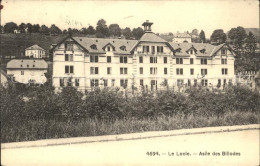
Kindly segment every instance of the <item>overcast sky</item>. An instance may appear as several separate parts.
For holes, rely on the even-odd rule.
[[[18,24],[22,22],[27,23],[37,24],[50,26],[51,24],[55,24],[62,29],[87,27],[91,25],[95,27],[98,20],[102,18],[106,20],[107,24],[118,23],[121,28],[129,27],[132,29],[140,26],[145,20],[149,20],[155,24],[152,27],[153,32],[158,33],[163,33],[181,31],[179,32],[187,31],[191,32],[196,27],[199,31],[202,29],[206,32],[206,37],[209,37],[215,29],[223,29],[225,32],[234,27],[241,26],[248,28],[255,28],[259,27],[259,5],[258,1],[251,0],[243,1],[201,1],[138,1],[74,1],[70,0],[56,1],[48,0],[50,1],[33,0],[29,1],[13,0],[3,0],[4,9],[1,12],[2,24],[13,21]]]

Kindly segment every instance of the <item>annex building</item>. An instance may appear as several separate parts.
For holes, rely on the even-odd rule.
[[[80,90],[85,90],[100,86],[114,86],[126,88],[138,87],[142,86],[150,90],[168,87],[189,86],[198,85],[216,87],[220,87],[229,83],[235,83],[234,62],[234,52],[227,44],[223,44],[216,46],[206,43],[174,43],[168,42],[158,36],[151,31],[151,26],[153,23],[147,21],[143,23],[145,34],[138,40],[112,39],[98,38],[76,37],[68,36],[60,42],[51,50],[53,53],[53,86],[57,88],[61,88],[65,86],[71,86],[76,87]]]

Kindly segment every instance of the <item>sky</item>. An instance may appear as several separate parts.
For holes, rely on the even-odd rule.
[[[210,1],[202,0],[168,1],[86,1],[80,0],[76,1],[68,0],[32,0],[28,1],[22,0],[3,0],[2,4],[4,8],[1,12],[1,24],[3,25],[8,22],[14,22],[18,24],[22,23],[41,24],[49,25],[54,24],[61,28],[62,30],[70,27],[80,29],[83,27],[87,27],[90,25],[96,27],[97,21],[102,18],[107,21],[107,25],[117,23],[122,28],[128,27],[133,28],[141,27],[142,23],[147,20],[153,22],[152,31],[156,33],[166,33],[170,32],[174,33],[187,31],[191,32],[193,29],[204,30],[207,38],[209,37],[215,29],[222,29],[226,32],[235,27],[240,26],[247,28],[259,28],[259,2],[255,0],[238,0],[234,1],[228,0]]]

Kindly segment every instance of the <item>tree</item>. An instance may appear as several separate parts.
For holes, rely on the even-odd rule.
[[[215,42],[219,44],[224,43],[226,40],[226,35],[223,30],[224,29],[218,29],[214,30],[214,31],[211,36],[210,39],[211,42]]]
[[[32,33],[33,29],[33,28],[32,24],[28,23],[27,22],[26,27],[28,33]]]
[[[40,24],[34,24],[32,27],[32,32],[35,33],[39,33],[40,26],[38,25]]]
[[[121,29],[118,24],[110,24],[108,30],[109,28],[109,31],[110,35],[117,36],[119,36],[117,37],[121,36]]]
[[[126,39],[130,39],[133,35],[130,28],[128,27],[126,27],[126,28],[122,30],[122,34],[124,35]]]
[[[197,36],[198,36],[198,30],[197,29],[193,29],[191,34]]]
[[[205,33],[202,29],[199,35],[200,39],[200,41],[203,43],[207,42],[206,41]]]
[[[246,51],[251,54],[255,54],[255,51],[257,47],[257,41],[255,37],[252,32],[249,32],[249,34],[246,39],[245,42],[246,45],[245,46]]]
[[[65,28],[62,32],[62,34],[68,34],[68,32]]]
[[[142,28],[138,27],[139,28],[134,28],[132,32],[133,35],[136,40],[139,40],[142,36],[144,34],[144,30]]]
[[[96,33],[96,32],[93,26],[89,26],[87,29],[86,34],[93,35]]]
[[[239,49],[243,49],[244,40],[246,37],[247,36],[245,31],[244,28],[239,26],[240,27],[234,28],[233,28],[229,31],[228,36],[231,40],[235,47],[235,50],[238,51]]]
[[[3,27],[4,26],[0,25],[0,33],[3,33]]]
[[[46,25],[42,25],[39,30],[40,33],[43,34],[49,34],[49,29]]]
[[[55,35],[60,34],[63,32],[54,24],[52,24],[50,28],[50,33]]]
[[[25,33],[26,24],[25,23],[21,23],[18,27],[18,29],[20,32],[21,33]]]
[[[96,36],[99,38],[101,38],[109,36],[109,30],[106,24],[106,21],[104,19],[100,19],[97,23],[96,32]]]
[[[18,29],[18,27],[16,23],[12,22],[9,22],[5,24],[4,27],[4,32],[7,33],[14,33],[14,30]]]

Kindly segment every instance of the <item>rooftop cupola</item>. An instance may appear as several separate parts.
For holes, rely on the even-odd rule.
[[[150,20],[145,20],[147,21],[143,23],[142,26],[144,26],[144,31],[147,32],[152,32],[151,29],[151,25],[154,23],[150,22],[148,21]]]

